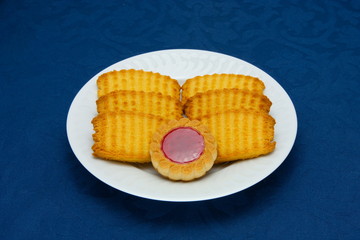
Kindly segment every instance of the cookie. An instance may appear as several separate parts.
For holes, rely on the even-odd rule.
[[[94,145],[92,146],[93,154],[96,157],[104,159],[128,162],[137,162],[139,163],[150,162],[150,156],[149,152],[150,148],[150,143],[153,135],[160,125],[166,122],[164,119],[154,115],[123,111],[119,111],[117,112],[106,112],[98,114],[92,121],[95,132],[93,135]]]
[[[245,109],[239,110],[231,110],[217,114],[209,115],[201,118],[201,122],[208,127],[210,131],[214,136],[217,142],[218,148],[218,155],[216,163],[253,158],[270,153],[275,149],[276,142],[274,140],[274,131],[275,119],[268,114],[261,112]]]
[[[130,70],[111,71],[103,74],[97,79],[98,93],[98,98],[109,93],[116,90],[129,90],[160,93],[164,95],[168,95],[177,99],[179,99],[180,93],[180,86],[177,80],[171,78],[167,76],[157,73],[147,71],[130,69]]]
[[[172,180],[190,181],[204,176],[206,173],[213,165],[217,155],[217,151],[215,138],[212,136],[207,127],[202,124],[198,121],[192,121],[187,118],[183,118],[179,120],[171,120],[166,124],[161,126],[154,134],[150,146],[151,162],[155,169],[163,176]]]
[[[185,104],[188,99],[198,93],[206,92],[210,90],[225,89],[230,89],[235,88],[239,89],[253,91],[251,92],[262,94],[265,87],[264,83],[259,79],[254,77],[236,74],[214,74],[210,75],[199,76],[186,80],[182,87],[182,103]]]
[[[169,96],[165,96],[160,93],[139,91],[130,91],[118,90],[107,94],[101,97],[97,101],[97,109],[98,113],[101,113],[109,111],[130,111],[156,115],[166,119],[177,119],[181,118],[183,113],[180,100]]]
[[[264,94],[254,93],[248,90],[232,89],[221,89],[219,90],[211,90],[203,93],[199,93],[190,98],[186,103],[184,107],[185,115],[191,119],[199,119],[206,115],[214,114],[229,110],[244,109],[242,108],[268,113],[272,104],[271,102]]]

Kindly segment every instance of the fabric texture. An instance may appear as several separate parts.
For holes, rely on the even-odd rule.
[[[258,1],[200,1],[196,0],[174,1],[60,1],[2,0],[0,4],[0,170],[0,239],[247,239],[359,239],[360,233],[360,152],[359,148],[360,18],[360,1],[296,1],[292,0]],[[109,65],[135,55],[157,50],[181,48],[209,50],[231,55],[252,63],[274,77],[288,93],[294,103],[298,117],[298,134],[294,147],[286,160],[273,174],[250,188],[227,197],[202,202],[180,203],[163,202],[144,199],[121,192],[106,185],[91,175],[77,160],[68,143],[66,133],[66,118],[69,107],[78,90],[94,75]]]

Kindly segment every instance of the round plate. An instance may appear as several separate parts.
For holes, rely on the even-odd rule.
[[[222,54],[208,51],[184,49],[176,49],[151,52],[135,56],[116,63],[98,73],[83,86],[74,99],[69,110],[67,120],[67,133],[69,142],[74,153],[83,166],[92,174],[105,183],[121,191],[140,197],[157,200],[181,202],[207,200],[221,197],[241,191],[259,182],[273,172],[285,159],[289,153],[294,143],[297,130],[297,119],[295,110],[292,102],[285,90],[270,76],[260,69],[240,59]],[[248,160],[216,165],[202,178],[191,182],[174,182],[163,178],[153,168],[151,164],[130,164],[113,161],[102,160],[93,157],[91,148],[93,144],[92,135],[94,133],[91,121],[97,114],[96,108],[97,92],[96,81],[99,75],[109,71],[132,68],[158,72],[178,80],[181,85],[187,79],[195,76],[216,73],[231,73],[249,75],[260,78],[265,84],[266,88],[264,92],[273,103],[270,113],[276,120],[275,133],[276,148],[274,152],[268,155]]]

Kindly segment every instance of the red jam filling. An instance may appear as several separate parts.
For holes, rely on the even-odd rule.
[[[202,135],[201,135],[195,130],[189,127],[181,127],[175,129],[171,131],[164,137],[162,141],[162,145],[161,149],[166,157],[170,160],[176,163],[187,163],[195,160],[200,157],[204,150],[204,139]]]

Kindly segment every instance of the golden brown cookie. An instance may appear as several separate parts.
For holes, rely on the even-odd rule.
[[[222,89],[218,90],[210,90],[206,92],[197,94],[190,98],[186,103],[184,107],[184,111],[187,117],[191,119],[201,119],[204,115],[214,114],[229,110],[234,110],[243,108],[253,110],[260,111],[268,113],[272,104],[270,100],[266,96],[262,94],[254,93],[248,90],[232,89]]]
[[[98,98],[109,93],[116,90],[131,90],[149,92],[158,92],[164,95],[168,95],[178,99],[180,94],[180,86],[177,80],[173,79],[168,76],[162,75],[158,73],[150,72],[147,71],[130,69],[130,70],[111,71],[103,74],[97,79],[98,93]]]
[[[166,119],[177,119],[181,118],[183,113],[181,105],[180,100],[169,96],[165,96],[160,93],[151,92],[135,91],[130,91],[118,90],[107,94],[101,97],[97,101],[97,111],[101,113],[109,111],[126,111],[141,112],[147,114],[151,114],[156,115],[162,117]]]
[[[150,147],[151,161],[155,169],[162,175],[172,180],[190,181],[203,176],[213,165],[217,155],[216,142],[214,137],[210,133],[207,127],[203,125],[198,121],[192,121],[187,118],[183,118],[179,120],[171,120],[166,124],[161,126],[154,134]]]
[[[218,157],[215,163],[244,159],[254,158],[272,152],[274,149],[276,144],[274,140],[274,130],[275,120],[268,114],[261,112],[245,109],[240,110],[231,110],[218,114],[206,116],[201,119],[201,122],[208,127],[211,133],[215,136],[218,146]]]
[[[235,88],[244,90],[248,90],[257,93],[262,94],[265,87],[264,83],[259,79],[254,77],[236,74],[214,74],[210,75],[199,76],[186,80],[182,87],[182,103],[185,104],[188,99],[198,93],[205,92],[209,90],[226,89],[230,89]]]
[[[109,112],[101,113],[92,120],[95,132],[93,135],[94,144],[92,148],[94,156],[104,159],[115,160],[127,162],[150,162],[149,145],[154,132],[158,129],[160,125],[167,121],[162,118],[148,114],[138,113],[123,111],[117,112]]]

